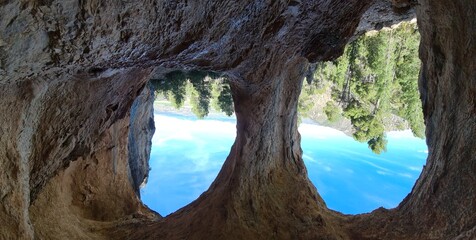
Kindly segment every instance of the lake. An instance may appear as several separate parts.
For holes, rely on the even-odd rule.
[[[411,190],[425,163],[428,153],[425,140],[413,137],[410,130],[387,133],[387,151],[377,156],[368,148],[367,143],[361,143],[335,129],[302,122],[299,128],[302,139],[303,158],[308,170],[309,177],[316,187],[329,208],[348,214],[355,214],[369,212],[379,207],[391,208],[396,207]],[[236,132],[235,119],[231,117],[215,116],[200,120],[193,116],[168,113],[155,114],[156,132],[153,138],[150,162],[151,169],[147,185],[141,191],[141,198],[145,204],[162,215],[166,216],[193,201],[208,188],[217,175],[233,144]]]

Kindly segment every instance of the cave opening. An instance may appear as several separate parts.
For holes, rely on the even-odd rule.
[[[143,202],[163,216],[167,215],[188,204],[197,198],[207,189],[216,177],[225,160],[236,137],[236,119],[234,115],[233,101],[228,80],[218,73],[195,70],[188,71],[172,70],[150,79],[150,84],[155,93],[154,110],[154,117],[156,133],[152,139],[150,170],[147,185],[141,189],[141,197]]]
[[[331,62],[321,62],[310,65],[301,92],[298,108],[303,159],[311,182],[316,186],[329,208],[347,214],[357,214],[369,212],[379,207],[395,208],[410,191],[419,176],[428,154],[424,137],[424,125],[417,83],[419,64],[417,53],[419,37],[415,21],[363,35],[348,45],[343,56]],[[170,214],[194,200],[209,187],[221,168],[236,135],[236,121],[230,87],[226,76],[211,72],[193,70],[189,71],[171,70],[156,76],[150,81],[156,93],[154,108],[157,130],[153,140],[148,183],[141,191],[141,197],[144,203],[164,216]]]
[[[331,139],[321,144],[329,152],[323,152],[312,158],[313,149],[307,150],[319,133],[312,136],[305,131],[300,130],[302,137],[303,157],[311,179],[330,208],[347,214],[355,214],[369,212],[379,207],[395,208],[411,190],[420,174],[428,156],[428,148],[425,141],[425,128],[418,84],[419,71],[421,62],[418,56],[420,37],[415,19],[365,33],[352,41],[347,45],[342,56],[332,61],[311,64],[305,78],[298,105],[298,112],[301,118],[310,119],[319,125],[336,129],[350,138],[338,141]],[[327,175],[325,182],[320,179],[312,175]],[[341,196],[332,194],[343,190],[348,194]],[[313,173],[312,168],[320,168],[319,173]],[[364,148],[358,152],[358,143]],[[363,146],[368,146],[367,152]]]

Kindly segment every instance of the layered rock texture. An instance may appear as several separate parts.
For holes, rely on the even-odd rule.
[[[363,14],[373,5],[368,0],[206,1],[72,1],[7,1],[0,2],[0,136],[0,239],[357,239],[474,239],[476,235],[476,101],[476,6],[472,0],[419,0],[416,9],[422,40],[420,55],[422,62],[420,88],[426,125],[429,154],[426,166],[412,191],[396,209],[379,209],[369,214],[349,216],[329,210],[308,178],[302,158],[296,115],[297,100],[309,62],[333,59],[341,54],[344,46],[353,35]],[[140,203],[138,187],[147,179],[150,142],[153,131],[151,102],[154,97],[146,84],[151,74],[165,68],[214,70],[230,77],[237,118],[237,137],[220,173],[209,189],[195,201],[164,219]],[[410,1],[394,1],[394,8],[408,8]]]

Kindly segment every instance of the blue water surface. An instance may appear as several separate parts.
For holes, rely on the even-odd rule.
[[[303,123],[299,128],[302,138],[303,158],[308,170],[309,177],[316,187],[329,208],[348,214],[353,214],[369,212],[379,207],[391,208],[396,207],[411,190],[425,163],[428,151],[424,140],[413,137],[410,131],[392,132],[387,133],[388,142],[387,151],[379,155],[373,154],[366,144],[357,142],[350,137],[339,131],[326,127]],[[230,117],[215,117],[199,120],[193,116],[165,113],[155,114],[156,130],[153,140],[150,163],[151,169],[147,185],[141,191],[141,198],[146,205],[165,216],[190,203],[208,188],[217,175],[232,146],[236,134],[235,119]]]

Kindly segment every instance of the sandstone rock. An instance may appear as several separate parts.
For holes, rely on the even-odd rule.
[[[44,186],[61,170],[68,166],[70,162],[79,158],[86,159],[93,155],[101,143],[101,137],[114,123],[128,115],[132,103],[146,81],[150,70],[136,69],[125,69],[121,70],[108,70],[101,73],[79,73],[72,76],[64,73],[52,76],[48,74],[40,78],[24,79],[21,83],[1,84],[2,100],[1,109],[3,113],[1,130],[2,134],[1,145],[7,147],[2,149],[0,165],[3,169],[0,182],[2,191],[2,209],[0,209],[0,218],[3,222],[13,224],[9,227],[8,225],[0,232],[2,238],[13,239],[21,237],[31,238],[33,229],[30,223],[28,206],[33,203]],[[135,82],[128,81],[135,78]]]
[[[143,131],[144,125],[137,129],[130,129],[137,125],[129,123],[140,120],[137,115],[144,115],[147,123],[150,118],[149,104],[143,104],[145,112],[134,110],[136,115],[126,116],[112,124],[101,136],[95,144],[93,153],[88,156],[81,157],[70,164],[66,169],[50,179],[29,208],[30,216],[34,227],[35,237],[42,239],[67,239],[71,238],[82,239],[97,238],[102,236],[96,232],[109,225],[108,223],[116,221],[129,221],[142,216],[159,219],[145,207],[139,201],[133,181],[131,181],[129,168],[131,159],[128,155],[130,148],[131,133]],[[149,88],[145,88],[134,103],[135,106],[142,99],[147,99],[151,96]],[[149,134],[137,135],[138,139],[145,138],[150,142]],[[136,163],[141,166],[141,159],[137,159]]]
[[[429,154],[426,166],[411,192],[396,209],[389,211],[378,210],[369,215],[356,216],[358,224],[352,226],[353,230],[360,238],[393,239],[474,239],[476,235],[474,228],[476,221],[476,193],[473,189],[475,185],[476,159],[475,135],[476,131],[475,91],[476,87],[476,47],[472,43],[476,38],[476,26],[468,19],[475,19],[476,7],[469,1],[420,1],[421,6],[417,10],[419,30],[421,35],[420,56],[423,63],[420,74],[419,84],[425,119],[427,143],[429,148]]]
[[[430,152],[427,164],[412,192],[395,210],[379,209],[367,215],[347,216],[329,210],[308,178],[303,162],[296,122],[297,99],[309,61],[327,60],[338,57],[347,41],[352,37],[362,15],[372,5],[371,1],[350,0],[312,1],[211,1],[206,3],[191,1],[21,1],[0,2],[0,111],[0,170],[0,238],[9,239],[185,239],[444,239],[473,237],[476,220],[476,186],[475,97],[475,7],[471,0],[421,0],[417,12],[422,38],[420,53],[423,63],[420,82]],[[162,218],[142,205],[137,195],[137,187],[147,175],[147,149],[152,131],[150,127],[150,95],[144,87],[154,69],[175,68],[221,71],[230,77],[237,118],[237,138],[219,175],[210,188],[195,201],[170,216]]]

